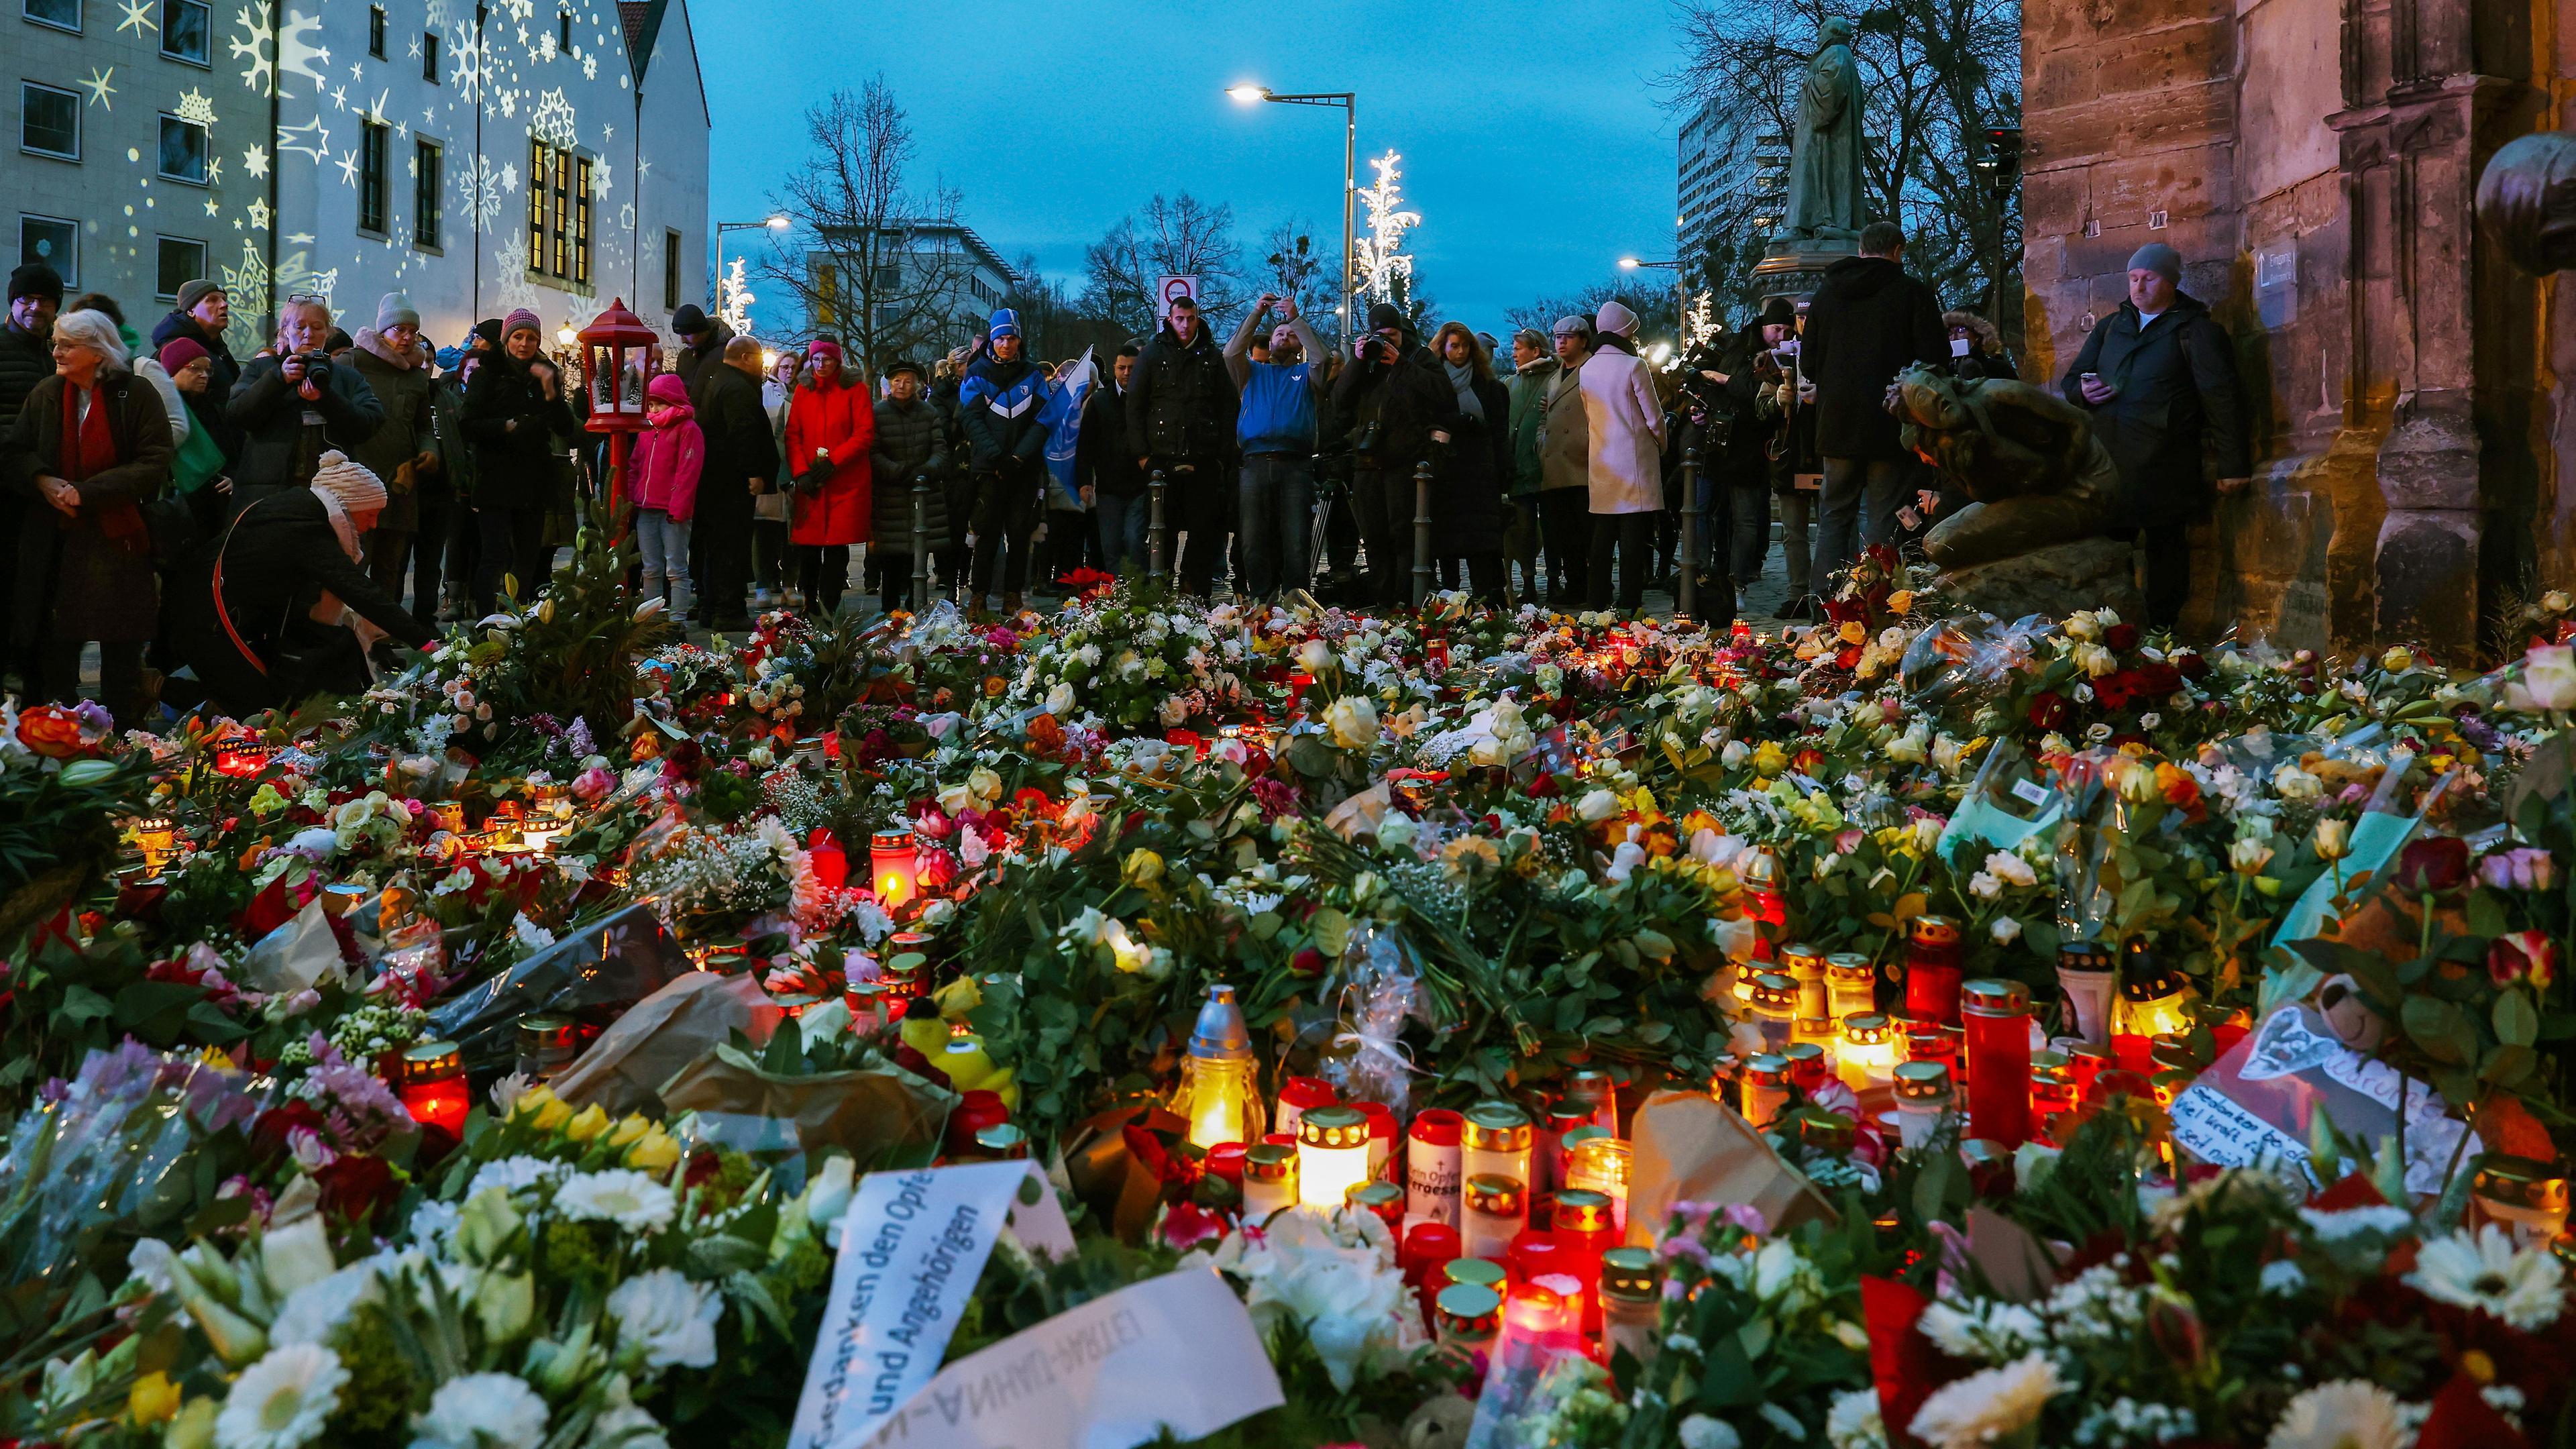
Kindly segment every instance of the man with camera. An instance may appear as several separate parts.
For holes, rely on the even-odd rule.
[[[384,426],[385,408],[356,367],[335,365],[324,352],[334,324],[326,298],[299,294],[285,299],[273,354],[252,359],[244,368],[226,406],[226,419],[240,437],[240,450],[232,471],[236,485],[231,501],[232,513],[278,490],[307,488],[318,471],[324,451],[357,452]]]
[[[1389,303],[1372,304],[1367,315],[1369,332],[1355,341],[1354,361],[1333,385],[1336,413],[1352,420],[1352,505],[1365,543],[1371,595],[1380,604],[1398,606],[1409,602],[1416,467],[1428,459],[1435,422],[1453,410],[1454,391],[1440,361],[1419,343],[1403,312]]]
[[[1241,398],[1237,438],[1243,455],[1238,514],[1247,594],[1267,601],[1284,589],[1304,589],[1311,579],[1318,397],[1323,385],[1307,359],[1321,356],[1322,345],[1291,299],[1264,292],[1224,350],[1224,362]],[[1254,344],[1266,337],[1267,356]],[[1277,326],[1263,332],[1276,311]]]

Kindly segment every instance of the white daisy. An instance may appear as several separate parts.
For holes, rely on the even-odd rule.
[[[334,1351],[316,1344],[296,1344],[276,1348],[249,1367],[233,1385],[216,1420],[213,1439],[218,1449],[301,1449],[321,1432],[349,1375]]]
[[[2406,1449],[2414,1437],[2403,1421],[2403,1408],[2395,1396],[2376,1384],[2358,1380],[2340,1380],[2310,1388],[2292,1399],[2268,1437],[2264,1449]]]
[[[2404,1281],[2437,1301],[2480,1310],[2519,1330],[2534,1331],[2556,1321],[2564,1306],[2563,1273],[2553,1253],[2543,1247],[2521,1252],[2505,1229],[2488,1224],[2472,1233],[2456,1233],[2422,1243],[2415,1270]]]
[[[676,1212],[677,1198],[669,1189],[641,1172],[621,1169],[574,1175],[556,1194],[554,1205],[570,1219],[608,1220],[631,1232],[652,1233],[668,1225]]]

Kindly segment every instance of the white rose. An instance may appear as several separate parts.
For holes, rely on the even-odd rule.
[[[1588,823],[1598,823],[1621,813],[1622,807],[1616,795],[1609,790],[1596,788],[1581,798],[1577,805],[1577,815]]]
[[[2276,793],[2284,799],[2307,799],[2319,797],[2323,791],[2322,782],[2315,776],[2303,770],[2296,763],[2285,763],[2276,769],[2272,777],[2272,784]]]
[[[1749,747],[1740,740],[1728,740],[1719,753],[1720,762],[1727,768],[1733,769],[1742,767],[1751,754]]]
[[[2576,647],[2565,645],[2531,647],[2523,664],[2520,678],[2507,686],[2507,703],[2515,709],[2576,710]]]
[[[1379,722],[1375,706],[1363,696],[1346,695],[1335,700],[1326,711],[1325,723],[1337,745],[1352,749],[1365,748],[1375,743],[1379,734]]]
[[[2018,939],[2022,932],[2022,925],[2012,917],[1999,915],[1991,922],[1990,931],[1993,938],[1998,944],[2009,944]]]
[[[2072,656],[2077,665],[2090,677],[2099,678],[2114,672],[2118,666],[2117,658],[2109,649],[2101,645],[2087,642],[2080,644],[2074,649]]]
[[[1310,638],[1300,644],[1297,654],[1297,661],[1301,669],[1311,674],[1327,668],[1334,660],[1330,646],[1320,639]]]
[[[942,811],[952,816],[958,815],[973,806],[973,797],[965,785],[941,786],[936,795],[937,803]]]
[[[987,801],[998,799],[1003,784],[997,773],[988,768],[979,766],[970,772],[966,782],[967,788],[978,798]]]

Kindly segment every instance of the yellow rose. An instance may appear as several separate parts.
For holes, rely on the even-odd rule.
[[[1779,775],[1786,769],[1788,761],[1785,750],[1775,741],[1764,741],[1754,750],[1753,763],[1757,772],[1766,777]]]
[[[602,1107],[595,1102],[564,1124],[564,1131],[575,1142],[586,1142],[598,1136],[610,1126],[610,1119]]]
[[[1867,635],[1866,625],[1857,620],[1845,620],[1838,629],[1838,636],[1843,642],[1856,645],[1865,642]]]
[[[1885,601],[1885,605],[1891,614],[1902,616],[1908,613],[1914,600],[1914,592],[1907,590],[1898,590],[1890,594]]]
[[[1140,848],[1130,852],[1122,866],[1122,878],[1129,886],[1146,887],[1160,881],[1164,874],[1165,862],[1157,853],[1149,849]]]
[[[513,1117],[528,1121],[539,1131],[554,1131],[572,1116],[572,1108],[564,1102],[547,1086],[540,1084],[523,1093],[514,1105]]]
[[[163,1371],[153,1371],[139,1377],[130,1389],[128,1414],[130,1421],[138,1426],[146,1426],[176,1417],[180,1410],[182,1391]]]
[[[626,1151],[625,1162],[629,1168],[657,1175],[667,1172],[681,1158],[679,1143],[656,1123]]]
[[[608,1146],[623,1147],[639,1139],[651,1131],[655,1124],[639,1114],[631,1113],[616,1123],[608,1139]]]

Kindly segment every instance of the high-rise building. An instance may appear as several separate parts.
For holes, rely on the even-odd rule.
[[[1690,116],[1680,127],[1678,146],[1677,216],[1684,247],[1695,249],[1719,232],[1768,233],[1786,200],[1788,149],[1771,116],[1738,100],[1710,100]]]

